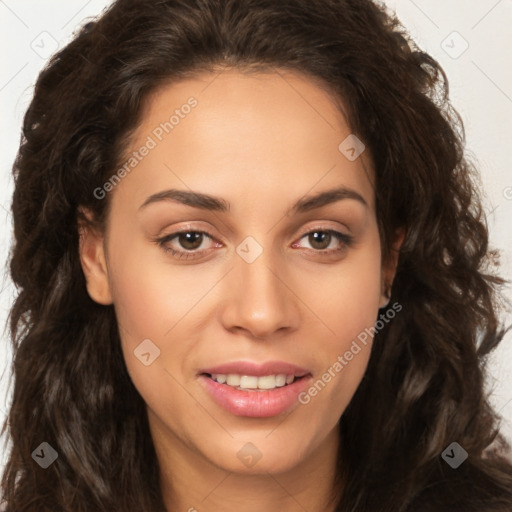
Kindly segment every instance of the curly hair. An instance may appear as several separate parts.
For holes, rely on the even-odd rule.
[[[114,173],[141,118],[146,98],[161,86],[205,71],[233,67],[242,71],[284,69],[297,71],[327,87],[343,104],[351,128],[370,150],[374,164],[376,209],[383,259],[390,258],[393,234],[400,227],[407,227],[390,299],[403,305],[403,311],[376,334],[366,374],[339,422],[340,450],[336,484],[337,510],[347,512],[512,511],[512,464],[506,452],[511,450],[499,429],[500,416],[491,408],[485,388],[486,361],[507,331],[499,319],[504,280],[493,271],[488,229],[478,188],[476,167],[464,154],[464,132],[460,118],[450,104],[446,75],[438,63],[414,44],[393,14],[371,0],[116,0],[96,21],[87,23],[67,46],[53,56],[38,78],[32,100],[24,118],[21,142],[13,168],[15,187],[13,198],[14,241],[10,257],[10,273],[18,292],[9,317],[13,351],[13,398],[2,433],[7,432],[12,445],[0,485],[8,512],[165,511],[158,480],[158,464],[145,413],[145,403],[131,381],[124,363],[114,307],[98,305],[89,297],[79,258],[79,224],[86,221],[80,206],[93,211],[95,226],[104,229],[110,202],[92,194]],[[58,448],[58,460],[43,472],[30,455],[43,440]],[[455,440],[470,454],[456,472],[441,459],[441,452]]]

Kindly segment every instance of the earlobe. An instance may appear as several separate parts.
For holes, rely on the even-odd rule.
[[[387,307],[390,301],[391,291],[391,287],[388,283],[384,283],[381,290],[381,296],[379,304],[379,309],[381,309]]]
[[[400,250],[405,238],[406,232],[406,228],[402,227],[395,232],[395,235],[391,250],[391,253],[387,267],[384,270],[382,274],[381,295],[379,304],[379,308],[384,308],[389,304],[391,295],[391,290],[396,272]]]
[[[104,236],[89,224],[81,223],[78,226],[79,236],[79,253],[82,269],[84,273],[88,293],[92,300],[103,305],[109,305],[113,302],[111,293],[107,266],[104,247]],[[90,213],[84,214],[90,219]]]

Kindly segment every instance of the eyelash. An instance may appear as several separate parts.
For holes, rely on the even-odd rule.
[[[185,251],[176,250],[166,245],[167,243],[176,238],[181,234],[193,233],[204,235],[214,241],[214,237],[207,232],[187,228],[153,240],[156,243],[166,252],[179,259],[191,259],[199,257],[198,255],[209,250],[207,249],[195,252],[183,250]],[[332,235],[339,240],[342,244],[341,248],[325,250],[305,248],[309,252],[313,252],[319,254],[323,257],[327,257],[336,253],[340,253],[351,246],[353,243],[353,237],[349,235],[330,229],[315,228],[301,235],[299,240],[311,234],[318,232]]]

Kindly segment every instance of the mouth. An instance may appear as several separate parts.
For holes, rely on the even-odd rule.
[[[269,362],[262,364],[245,361],[239,361],[200,370],[198,374],[199,380],[207,396],[215,403],[227,412],[233,415],[254,418],[271,418],[290,411],[300,404],[298,397],[309,386],[312,379],[312,373],[303,368],[280,361]]]
[[[291,385],[295,382],[304,378],[306,375],[283,374],[272,374],[260,376],[252,375],[245,375],[232,373],[228,374],[212,373],[214,374],[203,373],[204,376],[220,384],[223,384],[239,391],[258,392],[273,390],[279,388],[283,388]]]
[[[312,374],[309,370],[284,361],[276,361],[259,362],[244,360],[239,360],[225,363],[207,368],[203,368],[198,371],[199,380],[208,397],[224,410],[236,416],[241,416],[257,418],[266,418],[279,415],[292,409],[300,404],[298,397],[307,387],[312,379]]]

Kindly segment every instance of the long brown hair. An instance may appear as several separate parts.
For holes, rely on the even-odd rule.
[[[492,444],[505,451],[510,449],[498,431],[499,417],[490,406],[484,385],[486,359],[506,332],[498,317],[504,280],[492,272],[488,231],[476,182],[477,172],[464,156],[464,134],[459,117],[450,105],[445,73],[434,59],[416,47],[393,16],[369,0],[117,0],[97,21],[86,24],[68,45],[53,56],[38,78],[32,100],[24,118],[22,139],[13,169],[15,185],[12,207],[15,239],[9,269],[18,293],[10,314],[14,378],[13,399],[4,428],[13,444],[1,482],[8,512],[163,511],[157,461],[148,426],[144,403],[125,369],[113,306],[100,306],[89,298],[78,256],[80,205],[93,211],[98,227],[105,227],[110,195],[101,201],[94,194],[118,168],[129,139],[140,121],[145,98],[162,84],[221,66],[241,69],[291,69],[325,84],[344,103],[352,131],[369,147],[375,166],[375,191],[378,223],[384,258],[389,256],[393,232],[402,225],[407,229],[390,298],[404,309],[376,335],[366,375],[340,421],[339,512],[471,511],[512,510],[512,464],[496,450],[483,451]],[[30,454],[44,441],[56,449],[59,457],[46,470],[37,465]],[[455,471],[440,455],[454,441],[468,453],[468,459]]]

